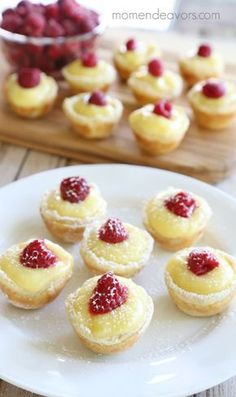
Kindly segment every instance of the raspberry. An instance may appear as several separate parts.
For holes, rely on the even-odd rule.
[[[40,83],[41,77],[41,72],[39,69],[35,68],[23,68],[19,71],[18,76],[18,84],[23,87],[26,88],[31,88],[36,86]]]
[[[164,203],[166,208],[171,212],[178,216],[185,218],[189,218],[197,207],[196,201],[195,200],[189,193],[181,191],[173,196],[172,196],[166,200],[165,201]]]
[[[156,77],[159,77],[163,75],[164,71],[164,67],[162,61],[158,59],[152,59],[148,64],[148,69],[149,73]]]
[[[31,268],[37,269],[38,268],[47,268],[51,266],[56,265],[55,264],[57,260],[56,256],[48,249],[43,240],[34,240],[26,246],[23,250],[20,255],[20,263],[24,266]]]
[[[212,48],[208,45],[207,44],[203,44],[199,46],[198,50],[197,55],[203,57],[208,57],[210,56],[212,52]]]
[[[30,14],[29,14],[26,19],[25,22],[25,34],[29,36],[38,37],[42,36],[45,28],[46,23],[45,19],[41,14],[34,12]]]
[[[53,4],[49,4],[45,6],[45,15],[47,19],[53,18],[51,19],[57,19],[59,16],[59,7],[57,3],[51,3]]]
[[[226,92],[226,90],[225,86],[223,82],[219,82],[209,81],[205,83],[202,88],[202,93],[207,97],[216,99],[224,96]]]
[[[101,91],[94,91],[90,96],[88,102],[89,103],[98,106],[106,106],[107,104],[107,102],[105,94]]]
[[[169,102],[165,100],[162,100],[156,104],[155,105],[153,111],[153,113],[164,117],[169,119],[170,117],[171,119],[172,111],[172,104]]]
[[[45,31],[45,36],[50,37],[56,37],[63,36],[65,32],[64,28],[62,27],[60,23],[53,19],[50,19],[47,24]]]
[[[51,45],[48,49],[48,54],[51,58],[56,60],[56,59],[60,58],[63,54],[62,50],[61,45]]]
[[[87,182],[84,178],[77,176],[79,177],[70,177],[63,179],[63,180],[60,185],[60,191],[62,199],[71,203],[78,203],[85,200],[88,195],[90,191],[90,187]]]
[[[77,13],[80,6],[75,0],[59,0],[58,3],[60,8],[61,14],[67,16],[65,17],[73,18],[73,16]]]
[[[98,59],[95,53],[86,53],[88,54],[84,54],[81,59],[82,63],[83,66],[88,67],[95,67],[97,65],[98,61]]]
[[[134,39],[129,39],[126,43],[126,47],[127,51],[132,51],[136,50],[138,45],[136,40]]]
[[[98,279],[97,284],[94,290],[92,295],[89,300],[89,309],[90,313],[96,315],[100,314],[104,314],[112,311],[120,306],[126,302],[128,297],[128,290],[127,286],[121,284],[112,272],[108,272]]]
[[[17,14],[21,16],[21,17],[25,17],[32,9],[32,4],[28,1],[24,0],[26,1],[22,1],[17,5],[16,10]]]
[[[128,239],[128,234],[124,226],[120,220],[116,218],[109,218],[104,225],[103,224],[99,230],[99,238],[103,241],[113,244],[120,243]]]
[[[195,275],[199,276],[204,275],[211,271],[215,268],[219,266],[219,263],[216,257],[208,250],[204,248],[196,248],[191,251],[191,252],[188,257],[187,261],[187,265],[190,271],[194,273]]]
[[[98,23],[92,18],[90,17],[86,17],[88,18],[85,18],[80,22],[79,31],[82,34],[90,32],[96,27]]]
[[[61,23],[62,27],[63,25],[64,31],[66,36],[73,36],[77,34],[78,33],[78,29],[77,24],[69,19],[64,19]]]
[[[1,28],[14,33],[19,33],[23,23],[22,19],[19,15],[15,14],[8,14],[4,16],[3,17],[1,25]]]

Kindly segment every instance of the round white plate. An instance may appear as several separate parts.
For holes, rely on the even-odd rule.
[[[146,268],[134,280],[145,287],[154,299],[155,309],[152,322],[146,333],[135,346],[125,352],[110,356],[95,355],[80,344],[67,321],[64,308],[64,298],[90,277],[80,258],[78,245],[67,245],[66,248],[74,254],[76,267],[73,277],[58,299],[45,308],[35,311],[26,311],[15,308],[8,304],[3,296],[0,297],[0,322],[1,326],[0,349],[0,377],[16,385],[43,395],[62,397],[118,397],[122,396],[137,397],[154,397],[185,396],[210,387],[236,374],[236,345],[235,341],[236,319],[236,302],[222,315],[204,319],[188,317],[177,309],[169,298],[163,280],[163,271],[169,254],[163,251],[156,245],[153,256]],[[49,237],[39,215],[39,203],[44,191],[53,187],[65,176],[81,175],[98,184],[108,203],[108,214],[120,217],[137,225],[142,225],[142,209],[144,201],[156,192],[171,186],[187,189],[205,197],[213,209],[213,217],[200,244],[209,245],[225,250],[231,254],[236,254],[235,235],[236,201],[220,191],[206,184],[184,176],[151,168],[121,165],[97,165],[68,167],[37,174],[11,184],[0,190],[0,212],[1,226],[0,251],[2,252],[12,244],[33,237]]]

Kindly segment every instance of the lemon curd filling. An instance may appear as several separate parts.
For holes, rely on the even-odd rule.
[[[126,302],[109,313],[96,315],[90,313],[89,310],[88,303],[99,277],[95,277],[87,281],[79,290],[73,302],[73,315],[75,316],[75,320],[78,324],[82,333],[86,336],[97,341],[106,341],[113,342],[125,335],[133,334],[139,330],[145,322],[148,303],[148,298],[146,293],[142,287],[138,286],[128,279],[120,277],[117,277],[121,284],[128,286],[128,298]]]
[[[82,94],[77,96],[77,100],[76,101],[73,105],[74,110],[78,113],[83,116],[90,117],[95,116],[112,117],[114,113],[114,106],[112,106],[112,104],[108,99],[108,101],[107,105],[103,106],[98,106],[88,103],[88,102],[90,95],[88,94]]]
[[[65,67],[63,70],[64,77],[71,81],[89,84],[97,82],[101,83],[102,82],[110,82],[114,80],[115,76],[115,72],[113,66],[103,60],[99,60],[96,66],[92,67],[88,67],[84,66],[80,60],[75,60]]]
[[[85,200],[78,203],[72,203],[68,201],[62,200],[59,189],[53,190],[55,191],[50,192],[47,198],[47,210],[54,212],[60,216],[60,217],[71,218],[86,219],[88,216],[89,218],[94,214],[95,214],[103,208],[104,208],[104,201],[100,194],[99,190],[95,186],[91,186],[90,192],[89,193]]]
[[[9,76],[6,85],[9,101],[18,106],[23,107],[31,107],[36,106],[42,103],[52,97],[56,95],[57,91],[57,86],[53,78],[50,77],[43,73],[41,73],[41,79],[39,85],[31,88],[25,88],[20,86],[17,81],[17,74],[13,74]]]
[[[235,273],[231,263],[229,259],[229,256],[218,250],[212,250],[212,252],[218,261],[219,262],[219,266],[205,274],[200,276],[196,275],[188,269],[187,264],[187,260],[188,256],[191,251],[190,249],[181,251],[171,258],[167,266],[167,271],[175,284],[186,291],[194,293],[206,295],[208,294],[220,292],[230,287],[235,279]]]
[[[56,256],[58,260],[55,265],[48,268],[39,268],[35,269],[23,266],[20,262],[19,259],[21,253],[24,248],[29,242],[19,244],[14,246],[7,250],[5,254],[0,257],[0,271],[4,272],[10,280],[16,284],[19,287],[27,291],[32,293],[36,293],[49,287],[52,282],[57,280],[67,273],[70,267],[72,271],[72,261],[71,256],[60,247],[56,244],[45,240],[47,246]]]
[[[87,248],[93,252],[96,256],[107,261],[114,262],[118,264],[127,265],[131,263],[136,263],[140,261],[144,254],[149,248],[150,242],[146,232],[136,227],[126,223],[123,224],[128,233],[128,239],[120,243],[114,244],[110,244],[105,242],[99,238],[98,229],[93,229],[89,235],[87,241]]]
[[[236,107],[236,84],[229,82],[225,82],[226,93],[223,97],[217,98],[211,98],[207,97],[202,93],[202,89],[203,83],[198,84],[191,89],[188,95],[190,102],[200,108],[205,109],[213,113],[219,112],[220,113],[229,112],[230,110],[235,111]]]
[[[206,201],[201,198],[197,196],[192,194],[197,204],[197,207],[189,218],[185,218],[180,216],[177,216],[168,210],[165,206],[165,200],[171,196],[177,194],[181,190],[173,189],[169,189],[168,191],[162,192],[158,194],[147,203],[145,211],[145,220],[148,224],[151,229],[158,232],[158,233],[167,238],[182,238],[191,236],[198,232],[201,228],[205,226],[206,220],[210,218],[211,214],[211,210]]]
[[[131,70],[131,71],[136,69],[140,66],[148,62],[151,58],[158,57],[160,56],[160,51],[156,48],[155,44],[144,45],[146,44],[139,42],[138,43],[137,49],[133,51],[127,51],[126,47],[124,44],[120,46],[119,50],[116,52],[115,57],[119,64],[124,65],[127,69]]]
[[[157,136],[159,141],[160,140],[164,142],[169,140],[176,136],[176,139],[183,134],[186,130],[188,128],[189,122],[188,118],[184,111],[184,109],[178,106],[174,106],[173,109],[172,114],[170,119],[165,117],[159,116],[153,113],[153,105],[147,105],[142,108],[135,111],[131,114],[129,119],[131,126],[138,135],[143,136],[147,139],[154,140]]]
[[[191,55],[185,58],[181,59],[180,63],[186,68],[193,72],[197,74],[203,74],[205,73],[210,75],[212,72],[216,72],[220,74],[223,72],[223,63],[220,56],[215,53],[210,56],[206,57],[204,57],[200,56],[196,54],[197,55]]]

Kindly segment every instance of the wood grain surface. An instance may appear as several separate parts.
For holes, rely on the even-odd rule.
[[[229,129],[219,132],[209,132],[198,127],[193,118],[189,131],[178,149],[168,154],[154,157],[143,154],[138,148],[128,123],[128,116],[137,106],[127,86],[117,81],[110,90],[112,94],[122,100],[125,106],[124,115],[121,122],[115,129],[114,133],[110,138],[103,140],[90,141],[79,138],[72,130],[61,109],[61,102],[64,97],[72,94],[62,84],[59,98],[56,108],[44,118],[39,120],[24,120],[13,114],[5,103],[4,90],[0,95],[0,140],[30,148],[35,149],[81,161],[98,162],[107,162],[107,161],[147,165],[187,174],[211,183],[221,180],[230,175],[236,164],[236,121]],[[120,34],[118,30],[115,34],[108,31],[102,40],[100,46],[100,53],[102,58],[111,60],[111,53]],[[164,51],[166,67],[176,71],[178,55],[175,51]],[[236,65],[226,65],[226,77],[236,80]],[[192,119],[192,114],[185,97],[186,92],[175,102],[183,104]],[[4,79],[4,66],[0,66],[1,81]],[[142,36],[141,32],[135,33],[138,37]]]

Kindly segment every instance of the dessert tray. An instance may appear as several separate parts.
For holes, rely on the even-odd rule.
[[[169,298],[163,277],[164,268],[170,254],[160,249],[157,244],[151,259],[147,266],[134,280],[145,288],[154,300],[154,314],[150,327],[137,344],[126,352],[108,356],[94,354],[80,344],[66,319],[64,299],[90,276],[80,257],[78,244],[63,247],[71,252],[75,259],[75,273],[62,293],[52,304],[39,310],[26,311],[10,306],[1,294],[0,301],[1,336],[0,343],[0,377],[5,380],[25,389],[47,396],[68,397],[90,397],[94,395],[101,397],[128,395],[132,397],[162,397],[174,397],[192,394],[217,384],[236,374],[235,353],[236,300],[224,314],[206,318],[192,318],[179,311]],[[0,190],[2,230],[0,244],[1,252],[18,241],[36,237],[49,237],[39,214],[39,204],[43,193],[65,177],[73,175],[81,175],[98,184],[108,204],[108,215],[119,217],[138,226],[142,226],[142,210],[144,201],[155,193],[171,186],[189,190],[206,198],[213,211],[213,216],[199,245],[207,245],[224,250],[231,254],[235,254],[234,228],[232,220],[236,215],[236,201],[224,193],[208,185],[188,177],[152,168],[113,164],[107,165],[74,166],[40,173],[13,183]]]
[[[236,144],[235,123],[229,128],[221,132],[209,132],[198,127],[192,119],[190,128],[179,148],[172,153],[154,157],[144,154],[139,150],[128,124],[128,114],[137,107],[130,91],[126,85],[117,81],[110,90],[112,94],[123,102],[125,109],[122,120],[116,128],[113,135],[107,139],[91,141],[79,138],[76,134],[72,132],[68,122],[62,112],[61,103],[63,98],[72,94],[62,85],[57,107],[43,119],[33,121],[21,119],[12,113],[6,106],[3,89],[0,95],[0,117],[1,121],[0,132],[0,140],[30,148],[90,163],[113,162],[118,162],[152,166],[182,173],[213,183],[227,177],[234,168],[236,156]],[[118,29],[108,30],[99,43],[99,53],[102,59],[111,60],[113,51],[117,43],[125,34]],[[176,52],[170,53],[162,49],[166,66],[172,70],[177,70],[177,61],[180,55]],[[230,80],[235,80],[236,65],[226,65],[225,77]],[[191,112],[184,93],[176,102],[185,106],[191,116]],[[153,39],[153,34],[146,34],[134,31],[132,35],[148,40]],[[0,80],[4,80],[7,70],[2,63]]]

